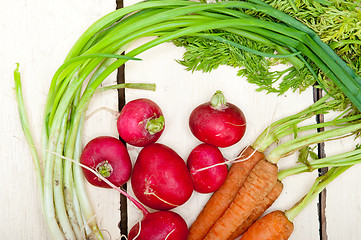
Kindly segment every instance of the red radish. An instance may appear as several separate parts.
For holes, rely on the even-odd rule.
[[[156,211],[158,212],[149,213],[144,219],[144,220],[132,227],[129,233],[129,240],[135,239],[140,240],[150,240],[148,239],[157,240],[186,240],[188,235],[188,228],[186,223],[181,216],[176,213],[169,211]]]
[[[144,239],[161,240],[165,239],[172,240],[186,240],[189,233],[187,225],[183,218],[179,214],[169,211],[162,211],[150,213],[143,205],[131,196],[125,191],[115,185],[106,178],[105,178],[93,169],[87,166],[80,163],[75,162],[91,173],[99,178],[111,188],[112,188],[129,199],[143,214],[143,218],[140,223],[135,224],[132,228],[129,233],[129,240],[137,239],[140,240]]]
[[[190,116],[189,121],[190,130],[194,135],[197,138],[201,141],[218,147],[228,147],[240,141],[245,134],[246,126],[246,120],[242,111],[236,106],[230,103],[227,103],[225,98],[221,91],[217,91],[212,97],[211,101],[200,105],[193,110]]]
[[[143,147],[149,144],[153,143],[157,141],[161,135],[164,129],[165,125],[164,117],[161,110],[158,105],[149,99],[142,98],[131,101],[124,106],[117,121],[117,126],[120,137],[126,142],[134,146]]]
[[[132,166],[131,162],[130,157],[126,148],[120,140],[113,137],[105,136],[94,138],[94,139],[87,143],[81,155],[80,159],[80,163],[93,169],[116,186],[120,186],[127,182],[131,176]],[[109,185],[107,184],[98,177],[89,171],[83,168],[84,175],[88,182],[96,186],[100,187],[109,188]]]
[[[202,193],[210,193],[216,191],[223,183],[227,177],[228,169],[225,163],[225,160],[221,152],[217,147],[207,144],[203,143],[195,147],[191,152],[187,160],[187,165],[192,177],[195,191]]]
[[[136,197],[145,205],[151,208],[159,210],[168,210],[181,205],[189,199],[193,191],[193,185],[191,176],[183,159],[172,149],[162,144],[156,143],[145,146],[140,152],[134,166],[131,180],[132,188]]]

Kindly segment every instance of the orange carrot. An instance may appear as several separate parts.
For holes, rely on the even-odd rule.
[[[299,200],[293,207],[289,209],[284,212],[278,210],[270,213],[262,217],[252,224],[248,229],[243,235],[240,240],[287,240],[293,232],[294,227],[293,223],[294,219],[297,215],[319,196],[320,192],[324,190],[326,186],[344,172],[355,164],[354,162],[348,162],[349,165],[346,165],[335,167],[330,168],[327,173],[321,176],[316,178],[314,183],[311,187],[308,193]],[[338,156],[342,156],[343,159],[344,157],[343,153]]]
[[[237,230],[238,226],[246,220],[254,209],[267,195],[273,188],[277,181],[278,169],[276,165],[262,159],[259,163],[257,163],[248,176],[233,201],[224,213],[217,221],[208,233],[204,239],[207,240],[218,240],[227,239]]]
[[[245,175],[246,180],[238,182],[240,185],[232,182],[225,182],[223,191],[227,193],[231,191],[231,195],[218,193],[213,195],[212,201],[207,203],[207,211],[203,210],[191,228],[191,232],[189,240],[213,239],[222,240],[227,240],[250,215],[259,203],[260,204],[272,189],[277,181],[278,170],[276,164],[282,158],[300,149],[319,142],[333,139],[336,137],[342,136],[350,132],[350,129],[360,129],[360,124],[356,126],[347,126],[294,138],[277,146],[268,154],[267,159],[262,160],[255,165],[249,175]],[[277,142],[282,138],[288,135],[297,135],[296,133],[316,128],[324,125],[313,124],[295,129],[296,125],[318,112],[327,111],[328,107],[327,96],[320,102],[316,103],[303,111],[275,122],[265,129],[263,133],[257,138],[252,147],[262,154],[271,144]],[[241,186],[235,198],[233,193],[240,186]],[[330,121],[329,124],[333,125],[334,121]],[[343,123],[349,120],[342,119]],[[221,204],[217,203],[221,200]],[[214,209],[216,213],[213,213]]]
[[[229,240],[233,240],[237,238],[243,234],[257,219],[261,217],[264,212],[272,205],[279,196],[281,193],[283,189],[283,184],[279,181],[277,181],[274,187],[271,191],[261,203],[259,203],[249,216],[228,239]]]
[[[203,239],[214,224],[222,215],[226,210],[232,202],[247,177],[256,164],[266,157],[263,154],[257,151],[250,147],[248,147],[241,152],[239,159],[248,159],[240,162],[235,162],[231,167],[227,176],[225,183],[214,193],[205,206],[195,221],[189,229],[190,233],[189,232],[188,240],[199,240]]]
[[[259,219],[249,227],[249,229],[245,232],[241,238],[241,240],[285,240],[289,238],[293,231],[294,227],[293,223],[287,218],[284,212],[277,210],[266,215]]]
[[[318,197],[321,191],[323,191],[326,186],[341,174],[351,167],[355,162],[349,162],[350,165],[339,166],[330,168],[327,173],[319,177],[317,177],[314,183],[311,187],[309,192],[291,208],[284,212],[278,210],[270,213],[262,217],[252,224],[248,229],[243,235],[240,240],[287,240],[293,232],[294,226],[293,224],[294,218],[316,198]],[[339,156],[345,157],[341,153]]]

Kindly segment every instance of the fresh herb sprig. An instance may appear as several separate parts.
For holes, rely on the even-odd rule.
[[[311,29],[326,43],[359,75],[361,74],[361,1],[345,0],[312,1],[310,0],[266,0],[264,1],[277,9],[297,19]]]
[[[287,63],[284,59],[278,59],[264,57],[238,48],[227,43],[195,36],[177,38],[173,42],[176,46],[185,47],[186,51],[179,63],[185,66],[188,71],[196,71],[209,72],[217,68],[221,65],[227,65],[238,69],[238,76],[246,77],[249,82],[259,86],[258,91],[265,91],[272,93],[282,94],[291,89],[294,91],[298,90],[303,91],[317,81],[306,66],[297,67],[293,65],[288,66],[285,70],[279,71],[272,70],[272,67],[280,63]],[[223,33],[222,37],[233,41],[237,43],[259,51],[270,53],[274,53],[276,49],[269,45],[260,43],[238,35],[231,35],[227,33]]]
[[[259,86],[259,91],[265,91],[274,93],[283,94],[290,89],[293,91],[302,91],[315,84],[317,79],[327,91],[334,92],[342,92],[336,84],[332,81],[309,60],[304,60],[309,64],[309,68],[305,65],[301,67],[289,66],[286,70],[280,71],[276,71],[272,70],[272,66],[282,63],[289,63],[289,59],[273,59],[261,56],[257,56],[248,52],[218,41],[214,41],[197,36],[190,36],[177,39],[173,42],[178,46],[183,46],[186,50],[183,59],[178,61],[189,69],[187,70],[207,72],[218,67],[220,65],[228,65],[239,69],[239,75],[247,77],[248,81]],[[347,64],[352,69],[359,75],[361,74],[361,18],[360,1],[347,0],[343,1],[338,0],[324,1],[298,0],[299,1],[287,0],[265,0],[264,2],[302,22],[311,29],[341,57]],[[272,53],[279,50],[273,46],[257,41],[237,35],[229,35],[224,32],[223,37],[248,47]],[[264,13],[250,9],[237,9],[240,11],[254,17],[269,21],[280,22],[280,20]],[[342,108],[350,104],[350,99],[341,94],[336,95],[343,100]],[[207,2],[207,0],[203,0],[200,2]]]

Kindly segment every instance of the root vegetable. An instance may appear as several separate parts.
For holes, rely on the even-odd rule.
[[[264,154],[261,153],[255,150],[250,147],[248,147],[241,152],[238,158],[241,161],[233,163],[230,169],[225,182],[211,197],[197,217],[196,221],[191,225],[188,240],[199,240],[203,239],[211,228],[227,209],[237,194],[240,188],[243,184],[245,180],[253,168],[258,162],[265,158]]]
[[[151,213],[147,214],[141,222],[133,226],[129,233],[129,240],[137,239],[138,240],[146,240],[150,239],[155,240],[162,240],[166,239],[169,240],[186,240],[188,233],[188,228],[186,223],[181,216],[174,212],[168,211],[158,211]]]
[[[257,163],[248,176],[233,201],[223,215],[221,216],[210,230],[204,239],[206,240],[215,239],[228,239],[237,229],[240,223],[242,223],[246,220],[253,210],[266,196],[273,188],[277,181],[277,177],[278,169],[276,165],[264,160]]]
[[[283,189],[283,185],[281,181],[277,181],[274,187],[268,195],[259,203],[248,217],[228,239],[229,240],[233,240],[237,238],[243,234],[256,220],[260,218],[263,214],[275,201],[279,196],[281,193]]]
[[[128,181],[131,175],[132,167],[130,157],[126,148],[123,143],[119,140],[113,137],[105,136],[95,138],[86,144],[84,149],[80,158],[80,163],[85,165],[93,169],[101,175],[106,178],[115,185],[119,187]],[[109,188],[109,185],[107,184],[92,173],[90,171],[83,168],[83,172],[88,182],[95,186]]]
[[[287,240],[292,233],[294,228],[294,226],[292,222],[288,220],[284,213],[281,211],[275,211],[268,214],[256,221],[242,237],[241,240]]]
[[[159,210],[168,210],[184,204],[190,197],[193,191],[193,184],[191,176],[183,159],[172,149],[162,144],[156,143],[145,146],[140,152],[135,163],[133,170],[133,175],[131,179],[132,188],[136,197],[145,205],[151,208]]]
[[[236,106],[227,102],[221,91],[217,91],[212,97],[211,101],[200,105],[194,109],[190,115],[189,124],[190,129],[196,138],[203,142],[219,147],[228,147],[240,141],[245,134],[246,126],[246,120],[242,111]]]
[[[187,160],[187,165],[192,177],[195,191],[202,193],[210,193],[216,191],[224,182],[227,176],[228,170],[223,156],[221,152],[217,147],[207,144],[200,144],[193,149],[190,154]]]
[[[154,143],[159,139],[163,131],[165,126],[165,122],[163,114],[159,106],[154,102],[148,99],[142,98],[131,101],[124,106],[121,111],[119,117],[117,121],[117,126],[119,134],[122,139],[129,144],[140,147],[143,147],[149,144]]]
[[[309,192],[290,209],[284,212],[277,210],[270,213],[262,217],[252,224],[246,232],[242,235],[241,240],[287,240],[291,235],[294,229],[293,221],[296,216],[313,201],[326,186],[341,174],[355,164],[355,162],[349,161],[353,158],[349,155],[347,161],[344,161],[344,165],[337,167],[333,167],[324,175],[317,177],[313,185],[310,189]],[[360,158],[354,150],[355,156],[357,155],[357,161],[356,162],[360,161]],[[341,157],[342,154],[334,156],[337,158]]]
[[[125,191],[115,185],[110,181],[104,177],[98,172],[92,168],[81,163],[77,163],[89,172],[89,174],[92,174],[100,179],[111,188],[117,191],[121,194],[128,198],[143,214],[143,219],[132,227],[129,233],[129,239],[136,239],[140,240],[145,239],[149,239],[160,240],[164,239],[175,240],[186,240],[189,231],[186,223],[182,217],[178,214],[174,212],[168,211],[160,211],[151,213],[139,202]],[[75,162],[74,160],[68,159],[70,160]]]
[[[51,83],[44,112],[42,142],[43,148],[51,152],[59,152],[70,158],[78,158],[78,145],[82,135],[81,131],[84,123],[84,116],[91,98],[106,77],[115,70],[133,57],[159,44],[185,36],[185,41],[190,42],[188,37],[199,35],[200,38],[205,38],[204,31],[209,32],[212,37],[221,37],[222,43],[230,33],[243,37],[246,31],[257,26],[255,30],[257,34],[246,34],[248,39],[263,44],[269,45],[279,52],[288,52],[284,46],[288,49],[292,49],[293,55],[288,54],[288,60],[296,66],[295,58],[316,67],[316,71],[323,72],[337,87],[337,92],[329,91],[336,96],[340,93],[344,93],[357,108],[361,110],[360,78],[341,58],[310,29],[295,19],[265,4],[255,1],[251,2],[219,2],[210,5],[191,1],[173,1],[146,1],[111,13],[100,19],[86,30],[74,45],[68,54],[64,63],[55,74]],[[49,154],[43,154],[44,162],[49,164],[49,168],[45,167],[44,181],[38,179],[41,198],[44,203],[44,212],[55,213],[53,201],[46,201],[50,195],[52,199],[52,186],[54,169],[52,165],[53,156]],[[82,194],[79,198],[79,203],[81,207],[81,214],[94,233],[98,233],[95,216],[87,198]],[[45,214],[49,229],[54,239],[63,239],[63,234],[65,230],[58,226],[61,214]],[[69,186],[75,183],[79,192],[85,192],[78,174],[74,174],[74,179],[71,170],[76,169],[71,166],[64,166],[65,175],[70,176]],[[121,55],[129,44],[140,38],[152,36],[154,39],[130,51],[125,55]],[[275,18],[278,22],[248,17],[238,12],[244,13],[245,9],[251,9],[265,15]],[[68,128],[68,133],[65,138],[58,137],[64,116],[71,121]],[[24,116],[24,105],[19,107],[24,132],[28,140],[31,135]],[[37,154],[31,140],[30,146],[37,170],[37,176],[42,177]],[[331,84],[324,84],[311,67],[310,68],[321,86],[331,86]],[[273,131],[274,137],[271,141],[278,140],[280,136],[279,131]],[[295,134],[297,122],[293,121],[290,131]],[[55,143],[65,141],[65,146],[61,149]],[[19,88],[20,83],[16,80],[17,95],[21,95]],[[317,141],[322,141],[331,136],[321,136]],[[342,100],[340,105],[348,105],[349,101]],[[226,41],[227,44],[235,46],[233,41]],[[266,54],[253,49],[249,49],[259,54]],[[296,141],[297,145],[292,150],[297,150],[300,145]],[[291,152],[281,151],[281,156]],[[97,239],[102,239],[101,234],[97,234]],[[74,194],[71,199],[76,199],[78,195]],[[61,203],[61,198],[53,198]],[[197,61],[200,55],[196,50]],[[227,31],[223,36],[222,29]],[[348,132],[356,130],[348,128]],[[56,173],[61,174],[62,168]],[[214,29],[221,30],[213,33]],[[209,64],[202,64],[208,68]]]
[[[330,96],[325,96],[320,100],[301,112],[272,123],[260,136],[252,145],[252,149],[257,149],[257,151],[264,152],[271,144],[288,135],[294,135],[296,138],[281,144],[276,147],[266,157],[267,164],[262,164],[267,168],[270,166],[277,170],[277,162],[282,158],[300,149],[310,145],[344,136],[351,135],[353,131],[357,131],[361,125],[359,121],[360,117],[359,115],[337,119],[332,121],[295,128],[296,125],[320,112],[326,113],[338,101],[328,100]],[[190,232],[190,239],[228,239],[242,224],[252,213],[255,207],[261,203],[277,182],[278,174],[271,174],[267,177],[269,169],[256,168],[262,159],[252,170],[248,176],[241,176],[242,179],[237,196],[226,200],[220,195],[215,192],[211,199],[213,203],[205,215],[202,210],[199,216],[204,215],[196,220],[192,225]],[[336,129],[327,130],[323,132],[318,132],[304,136],[298,137],[297,133],[308,130],[315,129],[327,126],[337,126]],[[216,217],[212,211],[216,204],[225,206],[224,212],[219,212]],[[264,187],[260,181],[254,181],[257,177],[264,181]],[[348,125],[350,121],[356,123]],[[229,184],[227,179],[224,185]],[[247,190],[245,194],[240,192]],[[198,221],[203,218],[203,222]]]

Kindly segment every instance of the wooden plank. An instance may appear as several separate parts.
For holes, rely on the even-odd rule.
[[[255,87],[236,75],[236,70],[228,67],[221,67],[216,71],[209,74],[187,72],[174,60],[182,57],[183,49],[175,47],[171,44],[162,44],[140,55],[142,62],[127,62],[125,75],[127,82],[152,82],[157,84],[157,92],[148,92],[132,90],[126,90],[126,97],[127,101],[142,97],[147,97],[157,102],[162,109],[166,120],[166,129],[159,141],[173,148],[185,160],[191,149],[199,143],[191,134],[188,127],[188,117],[193,108],[199,104],[209,100],[213,93],[217,90],[222,90],[230,102],[239,106],[245,113],[248,123],[248,128],[244,140],[232,147],[221,150],[227,159],[233,159],[243,147],[251,143],[260,132],[271,122],[312,104],[312,90],[306,91],[300,95],[291,93],[281,97],[272,94],[256,93]],[[285,188],[282,195],[272,208],[286,210],[307,192],[317,174],[317,173],[289,177],[284,180]],[[295,221],[296,229],[291,239],[319,239],[317,201],[310,205]],[[188,224],[192,223],[210,195],[194,193],[188,202],[173,210],[181,214]],[[140,212],[131,205],[128,212],[129,228],[142,218]],[[280,169],[292,164],[296,161],[295,156],[291,156],[279,162]],[[135,161],[139,148],[129,146],[129,150]],[[138,45],[147,40],[138,41],[133,45]]]
[[[50,79],[79,35],[94,21],[115,8],[115,1],[83,0],[77,1],[67,0],[59,4],[51,1],[39,0],[31,1],[19,0],[3,3],[0,15],[1,48],[0,67],[4,75],[0,95],[0,107],[2,114],[0,121],[0,153],[2,166],[1,171],[4,181],[0,190],[0,230],[3,239],[50,239],[42,214],[31,159],[21,131],[15,101],[12,90],[12,73],[15,67],[14,62],[20,62],[26,102],[32,128],[36,138],[36,145],[40,145],[39,141],[42,113]],[[193,147],[199,143],[191,134],[187,126],[187,121],[190,111],[197,105],[208,100],[215,90],[222,90],[230,101],[241,107],[245,113],[249,123],[246,137],[236,146],[222,150],[226,158],[234,158],[243,147],[252,142],[262,129],[274,120],[295,112],[312,103],[312,91],[307,91],[300,95],[289,93],[285,96],[279,97],[255,92],[255,87],[236,76],[236,70],[224,66],[210,74],[192,73],[187,72],[173,60],[182,57],[183,50],[168,44],[164,44],[141,55],[142,62],[131,62],[127,64],[126,75],[128,82],[156,82],[158,87],[156,92],[127,90],[127,101],[140,97],[149,97],[161,106],[166,116],[166,131],[159,141],[172,147],[185,159]],[[361,234],[358,224],[360,217],[360,190],[357,184],[360,167],[355,166],[328,187],[326,212],[327,218],[327,228],[329,239],[358,239]],[[119,194],[110,190],[98,189],[88,186],[102,229],[107,229],[114,240],[119,237]],[[291,177],[285,180],[285,189],[279,199],[271,209],[287,209],[307,191],[316,174],[305,174]],[[316,201],[295,220],[296,230],[290,239],[319,239],[317,205]],[[115,126],[115,116],[102,112],[90,118],[86,125],[85,142],[98,135],[110,135],[117,136]],[[209,196],[195,193],[191,199],[183,206],[176,209],[186,220],[188,224],[192,223]],[[116,90],[96,96],[90,107],[90,112],[102,106],[106,106],[116,110],[118,106],[118,96]],[[327,153],[332,154],[339,150],[344,150],[353,146],[353,140],[344,140],[327,145]],[[129,212],[129,226],[133,225],[142,215],[131,206]],[[295,155],[281,161],[279,165],[281,169],[295,162]],[[134,162],[140,148],[129,147]],[[115,72],[104,84],[115,83]],[[108,127],[104,129],[98,128],[100,124]]]
[[[20,62],[20,70],[22,75],[24,96],[29,114],[29,118],[36,141],[35,145],[40,145],[40,137],[42,113],[51,78],[64,59],[70,48],[87,27],[100,17],[115,9],[115,0],[82,0],[78,1],[68,0],[59,2],[55,1],[36,0],[32,1],[20,0],[3,2],[0,12],[0,31],[2,35],[0,42],[1,51],[0,64],[3,85],[0,89],[0,108],[2,112],[0,132],[2,136],[0,143],[2,186],[0,190],[0,231],[2,239],[50,239],[43,216],[31,158],[20,127],[14,95],[12,90],[13,84],[13,72],[16,62]],[[92,196],[92,200],[102,229],[106,229],[112,235],[112,239],[116,239],[119,235],[119,230],[117,226],[119,219],[119,195],[113,191],[93,188],[88,186]],[[115,117],[109,114],[97,114],[86,123],[86,132],[84,138],[85,142],[98,135],[116,135]],[[91,111],[102,105],[117,110],[117,94],[115,90],[96,96],[91,107]],[[114,83],[116,79],[113,74],[104,84]],[[99,128],[100,123],[105,127]]]
[[[361,187],[359,183],[361,168],[360,164],[359,164],[349,169],[344,173],[328,185],[326,202],[327,230],[328,240],[334,240],[343,239],[356,240],[360,239],[361,233],[360,225],[361,219],[361,204],[360,200],[361,196]],[[353,150],[359,142],[352,137],[345,139],[332,141],[326,143],[326,149],[328,156],[344,152]]]

